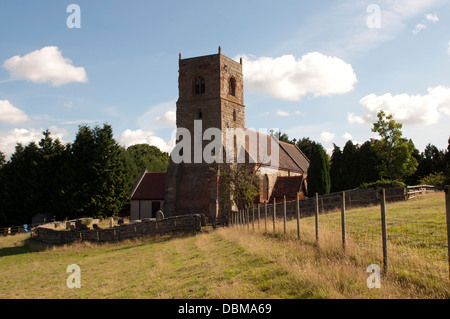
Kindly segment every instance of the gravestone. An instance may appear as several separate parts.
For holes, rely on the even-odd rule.
[[[164,218],[164,213],[160,210],[156,212],[156,220],[163,220]]]

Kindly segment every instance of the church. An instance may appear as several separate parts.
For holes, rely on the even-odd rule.
[[[205,158],[198,159],[198,150],[194,147],[199,145],[203,151],[209,142],[195,137],[199,128],[201,136],[213,129],[222,132],[221,144],[228,146],[232,140],[232,148],[224,147],[220,150],[213,149],[210,154],[222,159],[234,151],[234,160],[240,152],[244,153],[245,163],[239,162],[235,165],[247,165],[258,177],[259,196],[255,199],[255,204],[275,201],[294,200],[298,196],[302,199],[307,193],[307,175],[309,160],[297,146],[277,140],[273,134],[266,134],[247,129],[245,123],[243,61],[238,62],[223,55],[220,46],[218,54],[183,59],[180,52],[179,61],[179,78],[178,82],[179,96],[176,106],[177,146],[172,152],[168,172],[152,173],[144,171],[130,195],[131,203],[131,220],[139,220],[147,218],[154,218],[157,211],[161,209],[166,217],[187,214],[202,213],[209,219],[218,217],[226,211],[242,209],[239,204],[229,205],[220,200],[220,170],[212,169],[218,165]],[[189,139],[184,135],[179,139],[181,131],[188,133],[195,138]],[[227,132],[244,132],[234,135],[234,141]],[[189,146],[182,148],[176,148],[182,143]],[[269,161],[259,154],[268,154]],[[181,156],[188,160],[176,161]],[[262,152],[263,147],[266,153]]]

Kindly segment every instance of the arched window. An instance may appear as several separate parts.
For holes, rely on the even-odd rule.
[[[205,81],[203,77],[200,76],[196,78],[194,85],[194,93],[197,94],[204,94],[205,92]]]
[[[236,92],[236,81],[234,77],[231,77],[229,81],[229,94],[233,96],[235,96]]]

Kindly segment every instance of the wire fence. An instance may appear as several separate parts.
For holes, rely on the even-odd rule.
[[[287,202],[283,199],[276,199],[271,203],[264,203],[248,209],[228,214],[229,224],[233,227],[238,227],[248,231],[258,231],[269,234],[286,236],[290,238],[297,238],[304,242],[332,249],[343,250],[355,260],[368,266],[372,264],[380,265],[384,272],[394,272],[399,278],[413,274],[429,278],[428,280],[448,282],[450,273],[449,230],[449,196],[447,187],[445,192],[435,188],[419,189],[415,187],[413,197],[405,187],[401,197],[397,191],[373,190],[371,196],[351,196],[352,192],[345,192],[323,196],[316,196],[307,200],[300,200]],[[421,201],[411,199],[420,195],[428,194],[427,207],[423,206]],[[444,196],[446,204],[442,205]]]

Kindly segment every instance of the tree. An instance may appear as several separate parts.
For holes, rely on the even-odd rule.
[[[312,145],[316,142],[311,141],[309,137],[305,138],[303,138],[297,142],[297,146],[304,154],[308,159],[310,159],[314,146]]]
[[[421,177],[420,184],[423,185],[443,186],[444,186],[445,182],[445,177],[444,173],[440,172],[438,173],[432,173],[422,178]]]
[[[158,149],[157,147],[146,144],[138,144],[128,147],[125,151],[122,147],[121,152],[122,159],[126,170],[126,187],[128,194],[132,189],[145,168],[150,172],[166,172],[169,165],[169,154]]]
[[[343,174],[343,170],[342,165],[343,167],[342,156],[342,152],[340,148],[334,144],[333,143],[334,148],[332,152],[330,167],[331,192],[336,192],[341,191],[345,189],[344,182],[345,177]]]
[[[259,168],[255,169],[253,165],[239,164],[230,164],[224,163],[222,164],[218,164],[213,171],[213,176],[217,176],[217,172],[219,175],[219,196],[222,203],[229,207],[235,206],[244,208],[245,209],[250,207],[254,204],[255,200],[259,194],[259,185],[260,181],[257,172]]]
[[[417,161],[412,155],[415,148],[411,140],[408,140],[402,137],[402,124],[396,122],[393,118],[392,114],[387,116],[382,109],[377,115],[378,121],[373,124],[372,132],[376,132],[380,135],[381,139],[375,143],[374,147],[379,157],[382,161],[380,168],[381,177],[385,177],[391,180],[403,180],[408,176],[412,175],[416,171],[417,165]]]
[[[277,132],[276,132],[274,137],[278,140],[284,142],[292,144],[296,144],[293,141],[289,140],[289,136],[286,133],[279,131]]]
[[[446,178],[445,183],[446,185],[450,185],[450,136],[448,140],[448,145],[447,150],[444,157],[444,163],[445,161],[444,168]]]
[[[80,126],[74,142],[71,148],[71,161],[70,165],[73,173],[71,189],[72,199],[72,204],[77,217],[107,217],[119,212],[127,201],[128,196],[125,185],[125,170],[120,155],[120,147],[114,139],[111,125],[104,124],[103,129],[98,126],[92,129],[87,126]]]
[[[407,179],[409,184],[415,184],[420,183],[421,179],[427,176],[441,172],[446,172],[446,167],[445,158],[446,154],[444,150],[440,150],[435,146],[429,143],[425,148],[423,152],[421,153],[416,149],[413,155],[417,159],[418,164],[416,172]]]
[[[358,187],[364,183],[370,183],[375,182],[380,179],[380,173],[377,168],[381,165],[381,161],[376,152],[373,146],[375,142],[374,140],[364,142],[360,147],[359,146],[357,159],[358,161]]]
[[[320,143],[312,142],[309,147],[310,149],[310,165],[308,169],[307,179],[308,185],[308,191],[309,197],[316,193],[320,195],[327,194],[329,193],[331,188],[329,160],[325,150]]]
[[[345,145],[343,149],[342,156],[342,170],[343,178],[342,182],[343,190],[349,190],[357,187],[360,185],[359,178],[359,171],[358,166],[359,168],[358,153],[358,149],[350,139]]]
[[[0,170],[6,163],[5,156],[3,152],[1,150],[0,152]]]

